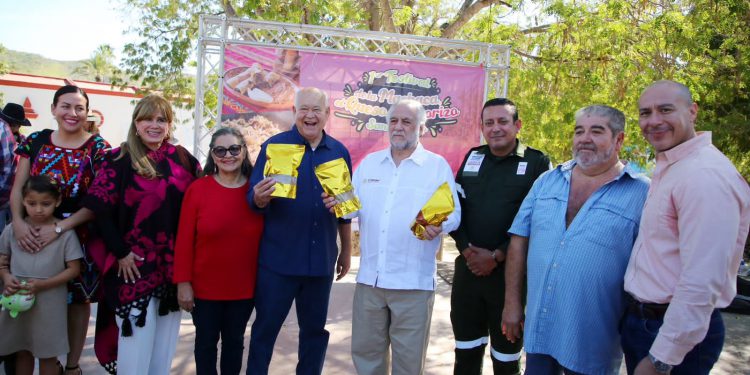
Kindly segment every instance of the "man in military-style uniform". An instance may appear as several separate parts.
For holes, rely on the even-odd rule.
[[[486,343],[492,344],[490,351],[495,375],[520,373],[519,361],[522,345],[521,339],[512,344],[501,333],[501,324],[504,296],[504,269],[505,251],[509,241],[508,230],[521,204],[537,177],[551,168],[550,160],[546,155],[521,143],[516,136],[522,125],[515,103],[505,98],[494,98],[484,104],[481,121],[482,132],[487,144],[472,148],[465,157],[456,177],[462,213],[460,227],[451,233],[461,254],[456,258],[451,300],[451,320],[456,341],[454,374],[481,374]]]

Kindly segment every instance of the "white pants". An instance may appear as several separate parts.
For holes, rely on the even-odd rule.
[[[119,336],[118,345],[117,370],[118,375],[166,375],[170,373],[171,365],[176,349],[176,345],[180,327],[181,311],[171,312],[163,317],[158,315],[159,298],[151,298],[146,313],[146,321],[144,327],[136,327],[135,320],[143,311],[136,309],[131,310],[130,318],[133,330],[132,336],[127,337]],[[121,329],[123,319],[117,316],[117,325]]]

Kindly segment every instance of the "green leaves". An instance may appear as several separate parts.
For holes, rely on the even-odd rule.
[[[569,159],[575,110],[596,103],[611,105],[623,111],[627,118],[625,146],[621,156],[647,169],[653,156],[638,127],[636,105],[641,90],[656,79],[674,79],[689,85],[700,108],[697,129],[714,131],[714,143],[731,158],[746,177],[750,177],[750,32],[750,2],[743,0],[685,0],[663,1],[624,0],[594,1],[548,0],[502,2],[497,0],[452,1],[440,0],[347,0],[335,1],[313,0],[221,0],[124,0],[127,8],[137,14],[140,21],[132,29],[142,40],[125,46],[123,68],[131,82],[178,98],[193,97],[193,79],[185,74],[185,67],[195,59],[198,14],[227,14],[258,19],[359,29],[384,30],[393,26],[396,32],[465,39],[513,46],[508,96],[516,102],[523,122],[522,137],[531,145],[548,153],[556,163]],[[521,4],[536,9],[532,14],[522,13]]]
[[[114,63],[115,59],[114,52],[111,46],[106,44],[101,45],[92,53],[91,58],[82,61],[80,66],[73,70],[73,74],[81,74],[89,77],[97,82],[112,82],[116,80],[120,72]]]
[[[542,32],[528,33],[517,32],[509,38],[518,54],[513,54],[509,96],[518,103],[524,124],[522,136],[530,144],[549,153],[556,163],[570,158],[570,145],[572,138],[573,113],[581,107],[596,103],[611,105],[623,111],[627,116],[626,137],[622,157],[647,168],[653,155],[640,133],[637,121],[636,104],[642,88],[659,79],[674,79],[689,85],[700,106],[698,129],[714,131],[714,141],[735,163],[745,176],[750,176],[749,158],[750,150],[750,104],[748,88],[750,69],[750,12],[747,1],[691,1],[653,2],[613,0],[589,2],[555,1],[546,3],[542,13],[550,15],[552,25]]]

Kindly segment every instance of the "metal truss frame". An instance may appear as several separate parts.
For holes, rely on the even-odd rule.
[[[314,52],[323,52],[427,62],[458,65],[481,66],[485,69],[485,99],[489,94],[506,97],[510,65],[510,47],[506,45],[496,45],[484,43],[361,30],[294,24],[215,16],[201,15],[199,23],[198,54],[198,66],[196,84],[196,106],[194,132],[194,155],[200,160],[208,156],[201,146],[207,143],[215,124],[220,123],[223,98],[224,51],[226,44],[244,44],[265,47],[283,48]]]

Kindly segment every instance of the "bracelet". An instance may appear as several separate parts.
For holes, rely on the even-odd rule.
[[[493,260],[498,264],[499,264],[501,263],[497,260],[497,256],[496,255],[499,250],[497,249],[495,249],[492,253]]]

